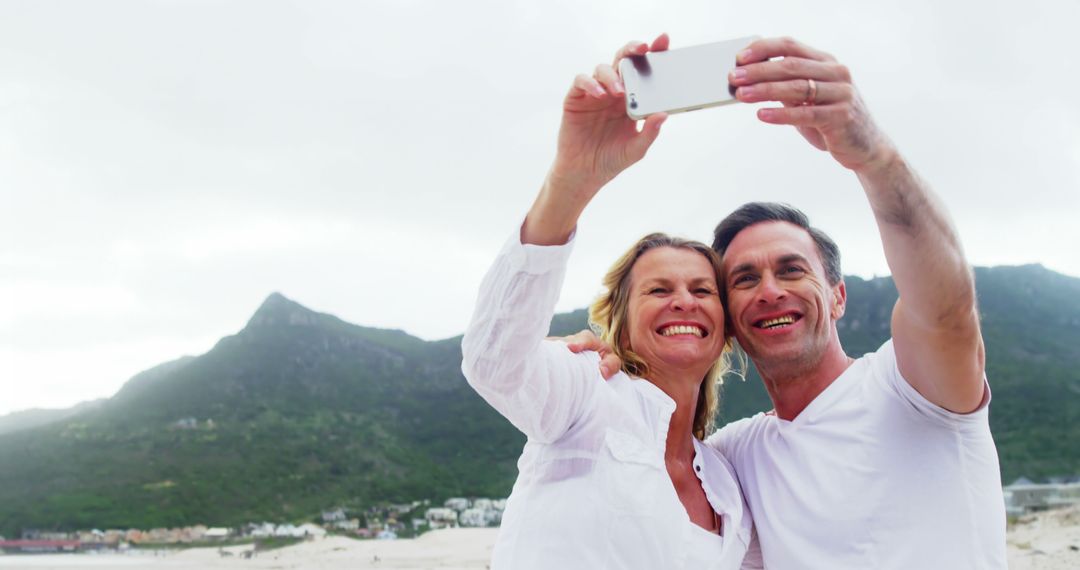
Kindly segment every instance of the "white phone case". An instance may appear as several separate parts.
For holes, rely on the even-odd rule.
[[[733,88],[728,84],[728,73],[736,67],[736,55],[759,37],[751,36],[737,39],[629,57],[620,61],[619,69],[626,91],[627,114],[634,119],[639,120],[658,112],[676,113],[728,104],[736,101]]]

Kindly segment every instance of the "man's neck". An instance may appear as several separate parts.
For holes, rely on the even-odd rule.
[[[761,375],[766,388],[773,402],[776,416],[789,421],[796,417],[816,398],[826,389],[849,367],[853,360],[845,354],[838,340],[831,342],[821,360],[804,368],[793,369],[789,366],[777,366],[773,368],[758,366],[758,370]]]

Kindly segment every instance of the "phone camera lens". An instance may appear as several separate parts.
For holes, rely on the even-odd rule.
[[[631,100],[629,104],[629,107],[632,109],[636,109],[638,106],[637,102],[635,100]]]

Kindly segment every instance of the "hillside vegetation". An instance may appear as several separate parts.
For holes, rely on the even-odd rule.
[[[269,297],[240,332],[223,339],[208,353],[163,364],[134,377],[114,397],[46,424],[0,434],[0,535],[15,536],[21,529],[146,528],[196,524],[235,525],[250,521],[307,519],[326,507],[454,496],[507,496],[524,438],[470,390],[460,373],[460,337],[428,343],[400,331],[361,327],[307,309],[275,293]],[[991,423],[1001,456],[1004,479],[1080,473],[1080,285],[1080,281],[1034,266],[977,269],[977,279],[993,396]],[[840,324],[840,335],[849,355],[875,350],[888,336],[888,320],[897,293],[889,278],[866,280],[848,277],[848,312]],[[752,370],[745,381],[731,379],[725,384],[721,424],[772,407]],[[555,317],[551,333],[564,334],[585,328],[584,310]]]

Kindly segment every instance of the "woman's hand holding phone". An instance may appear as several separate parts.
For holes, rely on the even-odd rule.
[[[596,67],[592,75],[581,74],[576,77],[564,101],[556,158],[551,172],[561,179],[577,181],[584,188],[592,189],[593,193],[628,167],[642,158],[655,139],[666,116],[662,114],[650,117],[639,132],[636,122],[625,114],[625,89],[617,71],[620,61],[625,57],[666,50],[669,44],[669,37],[664,33],[650,44],[631,41],[617,52],[612,65],[601,64]]]
[[[600,189],[624,170],[641,159],[658,136],[660,127],[668,115],[660,113],[648,117],[639,132],[636,121],[627,116],[625,109],[625,89],[616,70],[622,58],[668,49],[669,39],[665,33],[651,43],[631,42],[618,51],[612,65],[598,64],[592,75],[578,74],[565,98],[555,160],[541,190],[522,227],[521,236],[523,243],[550,245],[566,243],[583,210]]]

